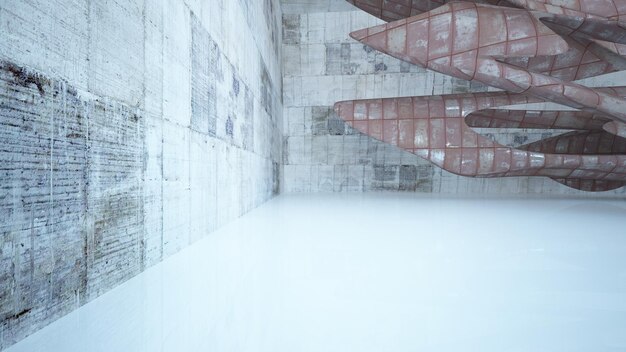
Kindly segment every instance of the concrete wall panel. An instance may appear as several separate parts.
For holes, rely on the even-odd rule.
[[[10,345],[206,235],[277,194],[280,182],[282,153],[281,15],[279,1],[154,1],[10,0],[0,2],[0,350]]]

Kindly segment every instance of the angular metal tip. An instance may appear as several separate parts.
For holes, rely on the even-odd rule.
[[[354,31],[349,34],[351,38],[352,38],[358,41],[361,41],[368,36],[368,30],[367,28],[359,30],[355,31]]]

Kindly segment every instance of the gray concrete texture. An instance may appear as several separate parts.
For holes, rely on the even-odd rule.
[[[12,344],[259,205],[279,192],[333,192],[383,190],[454,193],[579,193],[549,180],[522,178],[488,180],[463,178],[447,173],[412,155],[353,131],[334,115],[331,107],[337,100],[482,91],[487,88],[420,69],[366,48],[347,37],[351,30],[369,27],[380,22],[341,0],[150,0],[4,0],[0,2],[0,350]],[[483,132],[509,146],[547,137],[545,131],[522,131],[506,134],[487,129]],[[624,189],[607,195],[620,196]]]
[[[0,350],[107,291],[272,197],[280,190],[282,136],[281,11],[277,0],[252,1],[248,0],[143,0],[119,1],[61,0],[4,0],[0,2]]]
[[[571,189],[547,178],[518,177],[485,179],[456,176],[438,168],[415,155],[375,140],[349,128],[334,114],[332,107],[335,102],[344,100],[448,94],[486,91],[488,87],[436,73],[398,60],[361,44],[349,37],[349,32],[381,24],[381,20],[355,8],[344,0],[283,0],[283,48],[284,152],[283,191],[288,193],[319,192],[403,191],[466,194],[486,193],[499,194],[539,193],[562,194],[590,197],[618,197],[626,194],[626,188],[604,193],[590,194]],[[517,146],[564,132],[552,130],[508,129],[476,129],[481,133],[507,146]],[[590,85],[616,85],[626,77],[622,74],[590,79]]]

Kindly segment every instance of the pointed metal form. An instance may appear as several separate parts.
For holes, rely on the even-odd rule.
[[[562,54],[569,50],[569,44],[526,10],[490,6],[471,3],[450,3],[424,14],[351,33],[353,38],[373,48],[405,61],[457,78],[475,81],[497,88],[516,93],[523,93],[571,107],[605,115],[614,120],[626,123],[626,99],[578,84],[547,75],[529,71],[497,60],[502,58],[548,56]]]
[[[468,126],[478,128],[514,128],[537,129],[558,129],[581,130],[602,130],[604,125],[611,121],[606,118],[592,113],[581,111],[557,111],[523,110],[490,109],[473,112],[469,114],[465,119]]]
[[[469,2],[487,4],[524,9],[558,15],[587,18],[602,18],[614,21],[626,21],[626,6],[623,1],[615,0],[569,0],[565,1],[559,0],[466,0]],[[456,0],[346,0],[361,10],[388,22],[411,17],[434,9],[445,4]]]
[[[461,2],[405,0],[348,0],[358,7],[390,23],[350,33],[353,38],[380,51],[405,61],[457,78],[478,81],[506,92],[348,101],[336,104],[336,112],[352,127],[375,138],[414,153],[455,174],[476,177],[527,176],[545,176],[570,187],[587,191],[602,191],[623,187],[626,182],[626,88],[589,88],[570,81],[626,69],[626,10],[626,2],[614,0],[494,0]],[[514,148],[503,146],[474,132],[471,127],[566,129],[575,131]],[[507,110],[503,106],[543,101],[557,102],[580,111],[541,111]]]
[[[512,148],[501,145],[477,133],[466,124],[464,119],[473,113],[496,107],[535,102],[539,99],[506,92],[491,93],[472,93],[456,95],[378,99],[340,102],[335,105],[335,111],[348,125],[374,138],[411,152],[454,174],[473,177],[534,176],[546,176],[572,187],[588,190],[605,190],[620,187],[626,182],[626,139],[611,135],[601,130],[577,132],[554,139],[532,144],[518,148]],[[594,123],[593,114],[588,118]],[[578,119],[585,117],[581,114]]]

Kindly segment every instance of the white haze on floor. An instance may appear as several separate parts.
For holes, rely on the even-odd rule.
[[[376,193],[363,195],[321,195],[281,196],[270,202],[23,341],[8,351],[233,351],[266,352],[511,351],[626,351],[626,204],[623,200],[603,201],[576,199],[460,199],[413,195]]]

